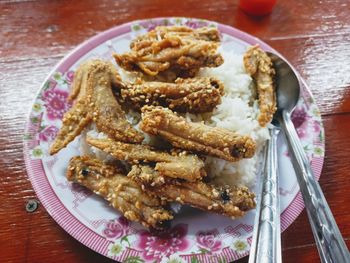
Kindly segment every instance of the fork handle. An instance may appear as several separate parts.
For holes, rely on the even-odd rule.
[[[265,158],[264,169],[260,183],[259,199],[257,202],[256,213],[252,246],[249,259],[249,263],[270,263],[281,262],[281,252],[280,229],[280,215],[279,202],[277,164],[277,136],[280,130],[274,127],[274,128],[269,129],[271,139],[266,143],[265,150]]]
[[[314,237],[316,241],[317,246],[322,263],[337,263],[350,262],[350,256],[349,252],[326,200],[318,183],[314,178],[312,171],[305,152],[298,137],[288,112],[284,111],[282,113],[283,120],[281,124],[285,132],[287,143],[288,144],[292,162],[300,188],[301,193],[304,201]]]

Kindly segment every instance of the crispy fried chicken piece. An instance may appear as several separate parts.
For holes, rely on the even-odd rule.
[[[69,96],[68,100],[72,102],[75,98],[77,100],[70,109],[69,111],[64,114],[62,121],[62,125],[56,137],[49,150],[50,156],[56,153],[66,146],[72,141],[81,133],[84,128],[90,124],[92,120],[92,116],[89,105],[89,101],[87,98],[87,86],[88,74],[95,61],[91,60],[84,63],[80,65],[76,71],[74,79],[72,85],[72,89]]]
[[[136,143],[142,142],[144,138],[143,135],[133,128],[130,123],[126,119],[125,114],[121,107],[114,97],[112,90],[112,84],[116,84],[120,83],[120,76],[112,64],[108,62],[96,63],[94,67],[92,68],[90,73],[92,77],[88,79],[88,93],[90,97],[91,104],[93,107],[93,119],[99,131],[103,132],[112,138],[125,142]]]
[[[56,153],[65,147],[79,135],[82,131],[92,120],[92,116],[89,107],[85,101],[79,99],[72,107],[68,112],[64,114],[62,121],[62,125],[54,141],[51,145],[49,150],[50,156]]]
[[[178,111],[195,113],[212,111],[221,101],[224,90],[222,82],[212,77],[210,78],[194,78],[184,79],[180,78],[176,79],[175,83],[157,82],[147,82],[141,81],[131,84],[127,84],[121,87],[120,92],[121,101],[136,109],[140,109],[145,105],[165,106]]]
[[[257,45],[249,48],[246,52],[243,59],[245,68],[248,73],[252,76],[256,84],[257,89],[260,112],[258,119],[260,125],[265,126],[271,121],[276,110],[276,98],[274,85],[273,78],[275,74],[275,71],[273,67],[273,64],[269,56]]]
[[[221,55],[217,53],[219,35],[216,29],[200,29],[194,30],[183,27],[158,27],[144,35],[139,37],[131,43],[131,51],[121,55],[113,54],[119,66],[129,71],[141,71],[148,75],[153,76],[166,70],[175,72],[177,76],[186,77],[194,76],[201,67],[217,67],[223,63],[223,59]]]
[[[122,175],[120,171],[116,166],[104,164],[105,163],[87,156],[82,157],[78,156],[71,159],[66,173],[67,179],[80,184],[91,190],[105,199],[116,209],[120,211],[127,219],[138,222],[147,227],[162,228],[166,221],[171,220],[173,217],[170,212],[163,208],[164,201],[162,202],[158,197],[145,193],[138,184],[130,178]]]
[[[145,190],[170,202],[175,201],[203,210],[213,212],[234,218],[243,216],[247,211],[255,207],[254,194],[249,191],[247,187],[217,187],[210,184],[206,184],[202,181],[192,182],[180,181],[175,179],[167,178],[162,176],[150,166],[134,165],[128,175],[131,178],[139,183]]]
[[[153,135],[158,135],[169,141],[172,145],[179,148],[206,154],[224,159],[228,161],[236,161],[242,158],[249,158],[253,156],[255,151],[256,145],[253,139],[248,136],[242,136],[225,129],[217,127],[211,127],[201,123],[192,123],[187,121],[182,117],[166,108],[149,106],[142,107],[143,112],[140,127],[143,131]]]
[[[139,143],[143,140],[143,135],[134,129],[127,121],[125,115],[117,101],[113,98],[112,85],[120,85],[120,78],[115,68],[111,63],[98,60],[91,60],[80,65],[76,72],[76,76],[73,82],[72,90],[69,99],[77,99],[72,107],[64,116],[62,126],[50,148],[50,155],[55,154],[70,143],[75,137],[79,135],[86,126],[94,120],[99,130],[104,132],[113,138],[128,142]]]
[[[114,141],[110,139],[95,139],[88,136],[87,141],[89,144],[105,152],[110,154],[117,159],[127,161],[133,163],[145,162],[150,163],[156,163],[155,168],[160,174],[174,178],[180,178],[189,181],[195,181],[207,175],[204,169],[204,162],[195,155],[182,152],[176,155],[172,155],[166,152],[157,151],[146,145],[142,145],[130,144]]]
[[[91,66],[92,68],[94,63],[96,63],[96,60],[90,60],[81,64],[76,70],[74,74],[74,78],[71,87],[70,96],[69,94],[68,100],[72,102],[73,101],[78,98],[78,100],[81,99],[85,101],[86,101],[87,90],[87,82]]]
[[[158,26],[155,30],[151,30],[151,31],[132,40],[130,44],[130,48],[135,51],[143,50],[147,47],[151,49],[150,53],[155,46],[156,45],[151,45],[160,39],[164,39],[167,37],[178,37],[182,39],[197,40],[202,40],[209,41],[220,42],[220,37],[219,33],[217,29],[212,27],[204,27],[197,29],[193,29],[188,27],[182,26]]]

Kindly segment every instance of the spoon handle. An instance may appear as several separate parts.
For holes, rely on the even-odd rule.
[[[322,263],[337,263],[350,262],[350,254],[339,230],[335,220],[320,187],[318,183],[314,178],[311,168],[303,148],[298,137],[288,112],[284,111],[282,113],[283,120],[281,124],[285,133],[287,142],[293,165],[303,198],[308,216]]]
[[[263,175],[260,182],[259,197],[257,204],[252,247],[250,252],[249,263],[270,263],[281,262],[280,218],[278,185],[277,160],[277,136],[279,132],[278,128],[269,129],[271,138],[266,144],[265,149],[265,159]]]

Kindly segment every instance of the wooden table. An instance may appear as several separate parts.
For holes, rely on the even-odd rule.
[[[350,2],[341,0],[306,1],[302,0],[279,0],[272,14],[263,18],[253,18],[248,16],[239,9],[236,0],[219,0],[211,1],[201,0],[177,1],[173,4],[166,0],[120,1],[96,0],[74,1],[65,0],[57,1],[13,0],[15,1],[0,1],[0,126],[0,195],[1,199],[0,214],[0,262],[110,262],[110,260],[86,248],[60,228],[41,205],[37,211],[30,214],[26,212],[25,205],[28,199],[37,198],[26,174],[22,153],[22,140],[24,123],[34,97],[45,77],[59,60],[76,45],[97,33],[119,24],[137,19],[165,16],[183,16],[205,18],[230,25],[259,37],[283,54],[299,71],[309,85],[321,110],[326,134],[326,157],[320,183],[348,246],[350,245],[350,135],[350,21],[349,16]],[[319,262],[318,254],[305,211],[298,218],[282,235],[283,255],[284,262]],[[248,262],[246,258],[238,262]]]

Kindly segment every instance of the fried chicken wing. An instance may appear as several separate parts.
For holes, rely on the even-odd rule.
[[[223,59],[221,55],[216,52],[219,44],[219,34],[216,29],[200,29],[194,30],[184,27],[158,27],[144,35],[139,37],[131,43],[131,51],[120,55],[116,54],[114,56],[119,66],[129,71],[141,71],[150,76],[154,76],[161,72],[168,70],[175,72],[177,76],[187,77],[194,76],[197,71],[202,67],[217,67],[223,63]]]
[[[87,82],[90,70],[94,63],[96,63],[96,60],[90,60],[83,63],[76,69],[71,87],[71,90],[68,99],[71,102],[77,99],[77,100],[82,99],[86,102],[87,90]]]
[[[122,86],[120,90],[120,95],[122,102],[126,103],[135,109],[139,109],[146,105],[165,106],[178,111],[195,113],[212,111],[221,101],[221,97],[223,94],[223,83],[212,77],[210,78],[194,78],[184,79],[180,78],[176,79],[175,83],[157,82],[145,82],[140,80],[139,82]]]
[[[195,155],[191,154],[181,153],[176,155],[172,155],[166,152],[157,151],[146,145],[142,145],[130,144],[114,141],[110,139],[95,139],[88,136],[87,141],[89,144],[105,152],[110,154],[118,160],[124,160],[133,163],[145,162],[150,163],[156,163],[155,168],[160,174],[175,178],[180,178],[189,181],[195,181],[207,175],[206,174],[204,168],[204,162]]]
[[[204,27],[197,29],[192,29],[188,27],[182,26],[158,26],[156,29],[138,37],[131,41],[130,46],[131,49],[136,51],[143,50],[147,47],[151,49],[156,47],[155,41],[159,46],[159,39],[165,39],[168,37],[172,37],[184,39],[195,40],[202,40],[209,41],[220,42],[220,37],[219,33],[217,29],[212,27]]]
[[[93,107],[93,119],[99,131],[102,131],[114,139],[126,142],[134,143],[138,143],[142,142],[144,138],[142,134],[135,130],[126,119],[125,114],[121,107],[115,99],[111,88],[113,83],[119,83],[120,77],[113,65],[107,62],[100,62],[95,64],[90,73],[92,77],[88,79],[88,93],[90,97],[91,104]]]
[[[276,110],[276,98],[274,85],[273,78],[275,74],[275,71],[273,67],[273,64],[270,58],[258,45],[252,47],[247,50],[244,56],[244,65],[247,71],[253,78],[256,84],[257,89],[260,112],[258,119],[260,125],[265,126],[271,121]]]
[[[167,108],[148,106],[144,106],[142,110],[143,112],[140,127],[143,131],[153,135],[157,135],[162,137],[169,141],[174,146],[179,148],[203,153],[221,158],[230,161],[236,161],[242,158],[251,158],[254,154],[256,145],[253,139],[248,136],[242,136],[225,129],[217,127],[211,127],[201,123],[193,123],[186,121],[184,117],[179,116]]]
[[[243,216],[247,211],[255,207],[254,194],[244,187],[216,187],[210,184],[206,184],[202,181],[192,182],[181,181],[174,179],[167,178],[162,176],[150,166],[134,165],[128,175],[131,178],[139,183],[142,187],[144,189],[170,202],[175,201],[203,210],[213,212],[234,218]]]
[[[72,84],[72,88],[68,100],[71,101],[76,100],[72,107],[64,115],[62,121],[62,125],[56,137],[49,150],[50,156],[58,152],[64,148],[80,134],[84,128],[90,124],[92,120],[92,116],[89,105],[89,101],[87,98],[87,87],[88,73],[90,72],[90,68],[93,66],[94,60],[90,60],[80,65],[76,71],[74,79]]]
[[[76,72],[76,76],[73,82],[72,90],[69,98],[70,100],[77,99],[72,107],[64,116],[62,126],[50,148],[50,154],[55,154],[70,143],[75,137],[79,135],[86,126],[94,120],[98,129],[104,132],[113,138],[124,141],[136,143],[140,143],[143,139],[143,135],[137,131],[130,125],[126,119],[125,114],[118,103],[115,99],[112,92],[112,85],[120,85],[120,78],[115,68],[111,63],[100,60],[91,60],[80,65]]]
[[[89,125],[92,120],[92,116],[90,110],[89,112],[89,107],[85,101],[79,99],[72,107],[64,116],[62,120],[62,126],[59,131],[54,141],[50,147],[49,152],[51,156],[56,153],[65,147],[79,135],[85,127]]]
[[[91,190],[105,199],[116,209],[120,211],[127,219],[138,222],[147,227],[162,228],[166,221],[171,220],[173,217],[170,212],[163,208],[164,203],[157,197],[153,195],[150,195],[143,191],[139,185],[129,177],[122,175],[117,167],[105,164],[99,160],[84,156],[82,157],[78,156],[71,159],[66,174],[68,180],[78,183]]]

